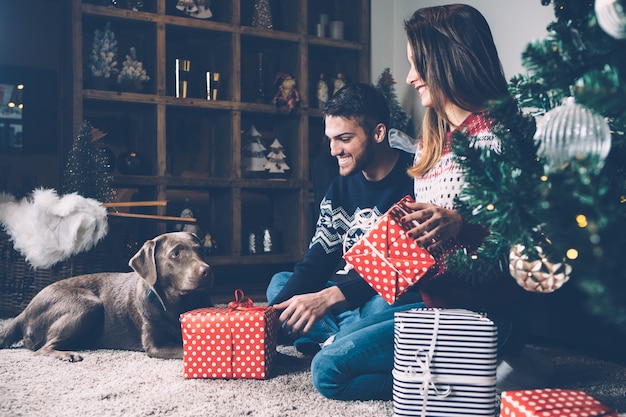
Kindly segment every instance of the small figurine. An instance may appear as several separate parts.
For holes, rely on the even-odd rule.
[[[318,107],[323,107],[328,100],[329,87],[325,79],[325,74],[321,72],[317,85],[317,91]]]
[[[206,233],[202,244],[204,251],[205,255],[211,255],[215,254],[218,248],[217,243],[213,238],[211,234],[210,233]]]
[[[333,82],[333,94],[337,93],[337,91],[344,87],[346,84],[346,80],[343,74],[344,73],[339,72]]]
[[[197,235],[195,236],[200,236],[199,228],[197,224],[189,223],[180,223],[176,225],[178,231],[188,232]],[[180,218],[194,218],[194,213],[190,208],[186,208],[181,211]]]
[[[275,85],[277,87],[277,91],[271,103],[279,106],[284,105],[288,106],[290,112],[300,103],[300,94],[296,87],[296,81],[289,73],[280,72],[276,74]]]

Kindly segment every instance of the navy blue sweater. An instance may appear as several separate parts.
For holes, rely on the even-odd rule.
[[[295,265],[293,275],[272,303],[279,303],[295,295],[320,291],[325,288],[328,281],[335,281],[342,292],[351,308],[360,307],[376,293],[367,282],[352,269],[347,275],[335,273],[345,266],[342,256],[365,232],[354,225],[356,215],[363,209],[372,209],[374,214],[379,217],[404,196],[413,194],[413,179],[407,174],[407,170],[413,163],[413,155],[397,150],[401,154],[394,168],[385,178],[379,181],[368,181],[360,171],[349,176],[340,176],[335,178],[329,187],[320,205],[320,210],[315,233],[303,260]]]

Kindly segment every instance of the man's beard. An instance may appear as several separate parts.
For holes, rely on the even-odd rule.
[[[339,172],[343,176],[347,176],[367,169],[374,159],[375,155],[374,138],[369,138],[366,142],[365,149],[356,156],[352,154],[354,164],[350,170],[346,172]]]

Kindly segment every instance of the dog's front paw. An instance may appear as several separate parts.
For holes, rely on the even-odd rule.
[[[78,362],[83,360],[82,356],[75,352],[67,351],[61,351],[49,348],[42,348],[35,352],[35,354],[47,356],[51,356],[64,361],[71,362]]]
[[[183,359],[183,351],[182,347],[174,346],[172,347],[153,347],[146,349],[147,355],[152,358],[165,359]]]

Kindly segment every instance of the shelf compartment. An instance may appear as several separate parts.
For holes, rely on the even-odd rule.
[[[299,178],[302,150],[303,145],[300,139],[300,117],[293,115],[273,115],[243,112],[241,119],[242,134],[241,141],[241,178],[255,178],[280,182]],[[260,135],[258,142],[249,135],[253,126]],[[282,149],[272,149],[272,145],[282,144]],[[267,168],[263,171],[257,171],[262,165]]]
[[[299,61],[299,42],[252,37],[253,36],[241,35],[241,97],[243,102],[251,102],[269,104],[277,91],[276,78],[278,72],[288,73],[296,79],[296,83],[301,82],[297,78],[300,72]]]
[[[303,246],[299,230],[301,226],[300,207],[301,190],[295,190],[290,192],[262,189],[247,189],[241,190],[241,218],[242,246],[241,254],[261,256],[270,255],[303,255]],[[263,249],[259,249],[259,240],[269,234],[271,245],[267,246],[267,240]]]
[[[352,83],[360,81],[360,77],[359,52],[354,50],[320,45],[309,45],[309,60],[308,71],[310,76],[309,85],[309,90],[315,98],[310,100],[313,107],[320,107],[316,97],[317,85],[321,74],[324,74],[324,78],[328,85],[329,89],[329,96],[332,96],[336,87],[334,81],[342,74],[345,83]]]
[[[301,27],[300,22],[301,10],[299,6],[300,2],[291,0],[268,0],[270,7],[271,15],[272,29],[262,28],[264,31],[298,33]],[[255,10],[255,0],[240,0],[240,9],[241,21],[239,22],[241,26],[253,27],[253,18]]]
[[[166,0],[166,14],[170,16],[175,16],[185,18],[192,22],[196,21],[201,22],[215,22],[230,23],[232,16],[232,6],[230,1],[211,1],[207,0],[202,2],[196,2],[197,4],[204,3],[208,3],[211,17],[206,17],[208,14],[204,6],[197,11],[190,11],[180,10],[176,7],[179,1],[171,0]]]
[[[177,26],[166,26],[166,94],[171,97],[186,98],[199,98],[216,101],[225,100],[232,100],[232,90],[231,86],[232,80],[232,34],[218,31],[203,30]],[[182,80],[188,83],[186,94],[182,91],[176,92],[176,65],[177,59],[187,61],[189,70],[180,72]],[[219,74],[219,81],[212,80],[212,87],[216,88],[217,93],[207,94],[207,73],[213,74]],[[181,69],[185,66],[180,63]]]
[[[232,154],[232,124],[230,112],[220,110],[168,107],[166,111],[167,173],[174,177],[194,179],[213,178],[228,178],[232,171],[231,158],[227,157]]]
[[[156,110],[155,106],[145,104],[96,101],[85,100],[84,118],[90,121],[94,128],[100,129],[107,135],[98,141],[102,146],[106,146],[112,153],[114,161],[113,175],[154,175],[156,167],[152,161],[156,161]]]
[[[112,72],[110,78],[95,77],[90,70],[90,59],[96,30],[104,31],[107,23],[111,23],[111,29],[117,42],[116,71],[121,70],[126,57],[130,52],[131,47],[135,48],[137,60],[141,62],[150,80],[138,84],[141,92],[154,93],[157,70],[156,57],[156,26],[153,22],[137,21],[130,21],[113,17],[89,15],[83,20],[83,54],[83,76],[84,88],[99,90],[122,91],[123,85],[118,82],[118,72]]]
[[[308,23],[308,34],[312,36],[317,36],[317,24],[321,22],[320,15],[325,14],[328,23],[325,27],[325,38],[331,38],[329,25],[331,21],[341,21],[343,24],[343,40],[350,41],[357,41],[364,38],[359,21],[363,18],[360,14],[364,9],[362,0],[344,0],[340,1],[334,0],[309,0],[307,9]]]
[[[167,216],[181,216],[184,209],[190,209],[198,222],[185,229],[182,223],[173,223],[168,225],[167,231],[176,231],[187,230],[197,234],[201,240],[208,239],[208,233],[213,244],[206,252],[210,256],[231,256],[233,252],[232,230],[234,226],[232,190],[226,189],[203,189],[179,187],[171,187],[166,191],[167,207]]]

